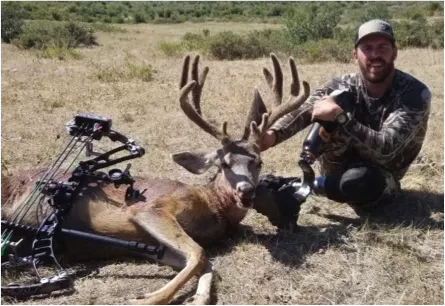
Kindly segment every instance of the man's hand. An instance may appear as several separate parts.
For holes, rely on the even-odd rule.
[[[338,105],[337,105],[332,96],[327,96],[315,102],[314,107],[312,113],[312,121],[317,120],[329,122],[333,122],[334,121],[337,114],[342,111],[342,108]]]
[[[272,130],[268,130],[263,136],[261,150],[264,151],[271,147],[275,145],[276,141],[276,135],[274,131]]]

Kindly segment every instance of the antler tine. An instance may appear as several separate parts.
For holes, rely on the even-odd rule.
[[[294,96],[298,96],[300,91],[300,85],[298,72],[296,66],[295,61],[291,56],[289,59],[289,63],[291,71],[292,78],[291,89],[291,95]]]
[[[188,73],[189,67],[190,57],[188,54],[184,59],[183,63],[181,79],[180,80],[180,89],[181,89],[187,84],[188,78]]]
[[[181,108],[189,119],[196,124],[202,129],[219,140],[223,141],[229,138],[227,131],[227,122],[223,122],[222,129],[217,128],[202,117],[200,107],[200,98],[202,90],[209,68],[206,66],[199,80],[198,79],[198,68],[199,56],[196,56],[193,62],[192,71],[192,80],[186,84],[188,77],[188,72],[190,57],[186,56],[184,60],[182,74],[180,83],[181,87],[179,98]],[[194,108],[190,103],[188,98],[189,92],[192,92]]]
[[[310,93],[310,87],[309,82],[303,81],[303,87],[304,91],[302,95],[298,96],[300,92],[300,84],[298,72],[294,59],[290,56],[289,62],[292,78],[289,100],[283,104],[275,104],[271,111],[269,113],[268,127],[272,126],[278,119],[287,114],[299,108],[305,101],[308,97]],[[278,60],[274,54],[271,54],[272,62],[273,60],[274,67],[279,66]],[[280,76],[282,81],[282,73]],[[269,79],[268,81],[270,86]]]
[[[283,91],[283,76],[281,68],[278,60],[275,54],[271,53],[270,57],[271,57],[273,65],[275,78],[272,75],[267,68],[263,68],[263,73],[269,86],[273,91],[275,99],[273,106],[278,106],[282,103]]]
[[[206,66],[203,71],[200,77],[199,76],[199,62],[200,56],[196,55],[193,61],[192,66],[192,72],[191,70],[192,79],[197,82],[197,86],[193,89],[192,94],[193,103],[195,108],[199,115],[201,115],[201,109],[200,102],[202,91],[207,75],[209,71],[209,67]]]
[[[255,88],[254,93],[254,98],[249,112],[246,121],[244,129],[244,133],[241,139],[246,141],[249,137],[251,132],[251,128],[250,126],[252,121],[258,123],[256,124],[261,124],[262,114],[267,113],[267,109],[265,105],[257,88]]]
[[[263,113],[261,117],[261,124],[258,126],[256,122],[254,121],[251,122],[250,127],[252,137],[251,141],[255,143],[259,148],[261,148],[262,142],[262,137],[267,130],[268,124],[268,113]]]

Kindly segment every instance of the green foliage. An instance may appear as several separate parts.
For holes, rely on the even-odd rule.
[[[288,16],[285,24],[288,37],[294,43],[298,44],[313,40],[333,38],[334,29],[340,21],[341,12],[339,6],[335,3],[330,3],[326,2],[321,4],[309,3],[301,9],[291,11]]]
[[[366,7],[359,16],[359,20],[361,24],[362,23],[373,19],[379,19],[387,21],[391,18],[391,16],[388,9],[387,3],[381,2],[370,2],[371,5],[367,5]]]
[[[19,36],[22,32],[23,18],[23,14],[20,12],[18,4],[14,2],[2,2],[1,7],[1,39],[6,43],[10,43],[14,39]]]
[[[244,43],[242,36],[234,33],[231,31],[225,31],[219,33],[215,36],[210,44],[210,53],[218,59],[225,59],[230,60],[241,59],[245,56]]]
[[[346,63],[350,62],[352,55],[352,48],[350,42],[341,42],[337,40],[331,39],[322,39],[324,40],[313,41],[309,41],[301,45],[296,46],[293,52],[299,59],[303,59],[311,63],[320,62],[324,62],[328,61]]]
[[[213,36],[207,36],[194,33],[187,33],[183,38],[182,42],[162,42],[159,47],[163,50],[166,55],[173,56],[182,56],[185,51],[197,51],[220,60],[228,60],[253,59],[267,56],[272,52],[289,55],[294,55],[302,60],[306,60],[310,62],[333,61],[342,62],[349,62],[351,57],[352,41],[340,41],[332,39],[326,39],[315,41],[311,41],[301,44],[290,44],[286,38],[285,32],[281,30],[266,29],[261,31],[251,31],[243,35],[234,33],[230,31],[221,32]]]
[[[440,48],[444,49],[444,20],[442,19],[443,20],[438,20],[433,23],[430,30],[432,38],[432,47],[437,49]]]
[[[127,30],[121,27],[115,25],[104,23],[90,23],[89,25],[94,31],[103,32],[115,32],[124,33],[128,32]]]
[[[437,13],[443,16],[443,11],[444,9],[442,4],[440,3],[442,2],[429,2],[426,10],[427,10],[428,17],[429,16],[433,16]]]
[[[431,45],[432,41],[432,33],[428,25],[421,21],[401,21],[393,24],[394,29],[394,33],[397,41],[397,45],[402,48],[409,47],[427,47]]]
[[[52,47],[65,48],[67,49],[74,48],[81,46],[88,46],[97,45],[96,39],[91,28],[77,23],[71,22],[66,23],[47,21],[29,21],[23,25],[23,33],[12,42],[17,46],[24,49],[44,49]]]
[[[134,79],[138,79],[144,82],[148,82],[152,81],[157,71],[153,69],[151,65],[142,64],[138,64],[131,62],[128,58],[125,60],[125,64],[123,68],[111,67],[100,67],[98,66],[94,75],[99,81],[104,82],[116,82],[130,80]]]
[[[68,58],[77,59],[81,59],[82,55],[76,50],[64,47],[58,47],[54,46],[56,47],[48,47],[44,49],[36,51],[37,57],[44,58],[56,58],[60,60],[64,60]]]

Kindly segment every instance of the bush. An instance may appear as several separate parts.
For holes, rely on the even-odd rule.
[[[296,47],[293,52],[299,59],[303,59],[307,61],[312,63],[330,61],[345,63],[349,63],[351,59],[352,55],[352,47],[351,43],[347,42],[340,42],[336,40],[332,39],[323,39],[325,40],[310,41]]]
[[[14,39],[18,37],[22,32],[23,21],[23,17],[19,9],[17,4],[13,2],[3,2],[1,6],[2,6],[1,13],[1,39],[6,43],[10,43]]]
[[[387,4],[382,2],[369,2],[368,1],[367,6],[359,16],[360,16],[359,20],[361,24],[362,23],[373,19],[379,19],[387,21],[391,18],[390,14],[387,7]]]
[[[355,38],[357,30],[358,29],[350,27],[344,28],[337,27],[334,29],[334,33],[333,38],[338,41],[344,43],[348,43],[352,46],[355,42]]]
[[[247,59],[253,59],[269,55],[274,50],[280,49],[279,45],[274,45],[274,40],[269,40],[271,32],[273,31],[268,30],[264,31],[252,31],[244,35],[239,35],[229,31],[219,33],[212,38],[210,42],[209,49],[210,54],[216,58],[224,60]]]
[[[230,31],[225,31],[217,34],[212,40],[210,44],[210,53],[218,59],[229,59],[227,60],[242,59],[243,57],[243,48],[244,42],[241,36],[234,33]]]
[[[23,25],[23,33],[16,39],[12,42],[18,47],[26,49],[43,49],[51,47],[66,48],[75,48],[81,46],[88,46],[97,45],[96,39],[91,28],[74,22],[64,23],[48,21],[29,21]]]
[[[435,48],[443,48],[444,46],[444,19],[436,21],[431,25],[430,31],[432,39],[432,47]]]
[[[430,46],[432,42],[431,30],[427,24],[423,22],[416,21],[411,22],[407,21],[393,23],[394,31],[398,46],[402,48],[409,47],[417,47],[421,48]]]
[[[316,41],[322,39],[334,38],[333,37],[334,28],[336,27],[340,20],[341,13],[338,6],[334,4],[328,4],[327,2],[320,5],[313,3],[309,4],[300,9],[290,12],[286,21],[286,31],[288,36],[292,43],[299,44],[309,41]]]

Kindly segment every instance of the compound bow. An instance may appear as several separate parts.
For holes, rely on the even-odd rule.
[[[101,182],[112,183],[117,187],[122,184],[129,184],[125,195],[126,199],[137,198],[141,193],[133,187],[135,181],[129,171],[131,164],[127,164],[125,171],[115,168],[106,173],[98,170],[126,161],[143,156],[145,152],[144,148],[136,144],[135,141],[111,129],[112,123],[111,118],[85,113],[79,113],[66,126],[71,139],[60,155],[56,159],[53,164],[36,183],[36,185],[14,214],[12,220],[1,220],[2,235],[1,240],[2,269],[9,269],[21,266],[31,266],[36,277],[30,284],[10,284],[1,287],[2,295],[18,298],[25,298],[33,295],[44,294],[73,287],[73,275],[69,273],[59,264],[54,252],[54,240],[74,237],[122,247],[132,250],[162,257],[164,248],[160,246],[152,246],[137,242],[123,240],[65,228],[63,226],[64,217],[68,213],[81,189],[93,182]],[[38,228],[23,225],[19,223],[34,204],[42,199],[42,195],[46,199],[53,211],[45,218]],[[56,175],[69,156],[74,154],[75,158],[65,172],[65,174],[84,149],[87,156],[97,156],[87,161],[80,161],[66,181],[57,180]],[[93,140],[101,140],[102,137],[107,137],[113,142],[119,141],[122,145],[103,154],[93,152]],[[18,256],[17,249],[26,240],[32,241],[30,248],[31,252],[26,256]],[[39,271],[39,267],[43,264],[51,265],[56,271],[55,275],[44,277]],[[128,155],[112,159],[112,155],[122,151],[128,151]],[[12,236],[19,237],[17,241],[12,241]]]

